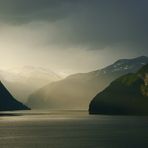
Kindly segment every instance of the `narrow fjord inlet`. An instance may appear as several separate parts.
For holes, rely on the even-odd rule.
[[[144,0],[68,0],[0,0],[0,102],[0,148],[148,148],[148,40],[148,1]]]

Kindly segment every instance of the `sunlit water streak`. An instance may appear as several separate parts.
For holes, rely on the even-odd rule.
[[[0,116],[0,148],[140,148],[148,148],[148,117],[128,116],[107,116],[103,115],[93,116],[88,115],[87,111],[24,111],[20,112],[5,112],[6,116]],[[11,117],[8,113],[15,115]]]

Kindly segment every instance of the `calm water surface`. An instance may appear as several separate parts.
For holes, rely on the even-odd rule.
[[[0,116],[0,148],[148,148],[148,117],[126,116],[108,116],[102,115],[92,116],[88,115],[86,111],[27,111],[23,112],[13,112],[16,113],[12,116],[9,115],[5,116]]]

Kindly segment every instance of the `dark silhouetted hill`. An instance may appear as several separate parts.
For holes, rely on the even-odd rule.
[[[108,87],[103,91],[96,96],[91,102],[89,106],[89,113],[92,114],[116,114],[135,115],[148,115],[148,64],[147,64],[136,73],[134,74],[128,74],[121,77],[112,82],[109,87]]]
[[[8,91],[2,83],[0,81],[0,111],[5,111],[20,110],[29,110],[29,108],[23,104],[14,99],[13,97]]]

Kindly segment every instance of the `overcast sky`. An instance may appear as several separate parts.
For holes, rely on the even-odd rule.
[[[56,72],[70,74],[80,72],[85,72],[101,68],[121,58],[130,58],[148,54],[148,8],[148,0],[0,0],[0,67],[4,69],[27,65],[47,67]]]

